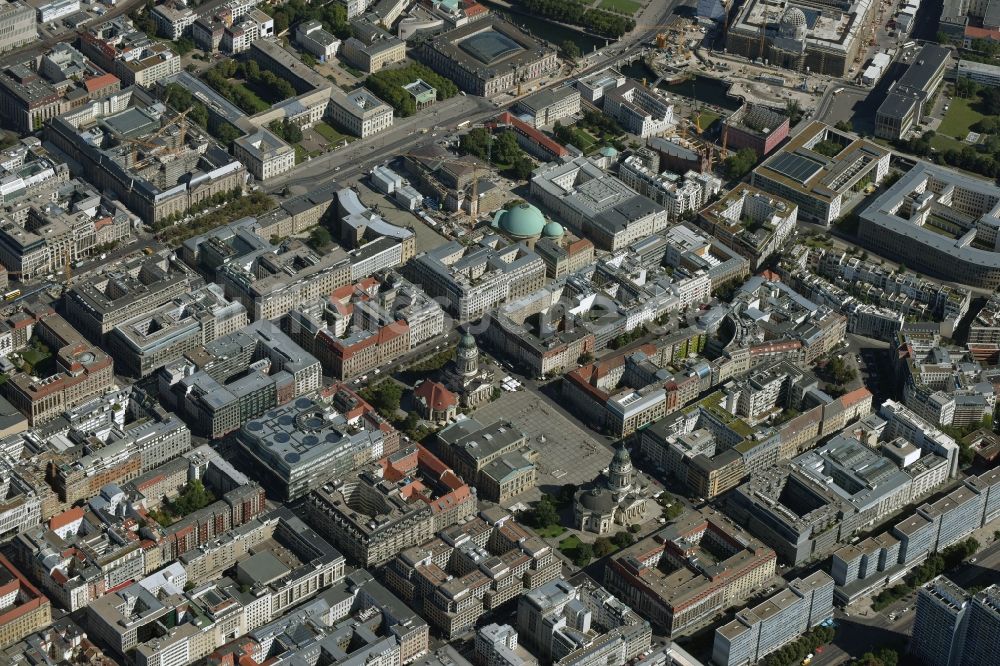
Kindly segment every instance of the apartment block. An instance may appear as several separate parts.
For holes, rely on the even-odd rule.
[[[8,560],[0,554],[0,599],[4,600],[0,608],[0,648],[4,648],[16,643],[31,634],[51,624],[52,620],[50,601]]]
[[[545,265],[536,254],[520,244],[511,244],[497,236],[489,235],[470,247],[455,241],[419,254],[406,268],[407,276],[422,287],[429,296],[445,299],[448,311],[460,321],[476,320],[495,306],[529,294],[542,287],[545,279]]]
[[[100,349],[93,346],[75,329],[51,308],[39,311],[38,322],[32,334],[51,349],[56,360],[55,372],[48,377],[38,378],[23,372],[15,373],[3,387],[4,396],[23,414],[27,417],[30,425],[35,426],[51,421],[63,412],[112,387],[114,383],[113,359]]]
[[[311,520],[322,533],[350,556],[368,566],[380,566],[402,550],[424,542],[439,531],[467,520],[476,513],[476,493],[439,459],[419,444],[413,444],[365,466],[358,472],[330,482],[315,490],[306,499],[306,509]],[[408,503],[404,498],[414,496],[417,490],[428,492],[415,495],[414,501]]]
[[[554,664],[577,664],[628,663],[651,646],[651,628],[648,622],[606,590],[588,581],[577,586],[564,580],[553,580],[519,597],[517,614],[518,636],[533,649],[541,658]]]
[[[453,637],[473,628],[482,615],[527,592],[541,587],[560,576],[561,563],[548,545],[522,528],[509,513],[496,506],[480,511],[479,517],[439,532],[436,537],[417,546],[402,550],[385,566],[386,585],[446,636]]]
[[[169,364],[160,370],[157,377],[161,399],[185,417],[195,430],[218,438],[239,429],[243,424],[276,406],[320,388],[322,370],[318,360],[303,350],[270,321],[263,320],[186,352],[182,359]]]
[[[616,554],[605,572],[605,587],[657,628],[676,636],[691,632],[726,608],[741,604],[775,574],[776,554],[726,517],[710,509],[688,512],[659,532]],[[698,554],[702,550],[718,563],[716,567],[703,568],[695,564],[701,559]]]
[[[742,666],[755,663],[801,636],[808,631],[833,617],[833,601],[834,581],[828,574],[818,571],[807,577],[791,581],[786,588],[755,607],[738,611],[735,619],[716,630],[712,653],[712,663],[718,666]]]

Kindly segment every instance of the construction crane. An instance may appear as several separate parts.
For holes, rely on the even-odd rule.
[[[759,34],[759,46],[758,59],[762,60],[764,51],[766,31],[766,26],[770,17],[769,13],[765,12],[763,21],[761,22]]]
[[[187,125],[186,117],[193,107],[179,113],[173,118],[154,133],[142,139],[137,139],[122,137],[123,142],[130,144],[131,148],[131,154],[130,165],[134,165],[136,161],[136,154],[138,147],[146,148],[148,151],[163,147],[154,141],[159,138],[170,128],[174,125],[178,125],[179,133],[177,144],[174,148],[165,149],[164,154],[173,154],[179,151],[183,145],[185,140]]]
[[[701,118],[702,108],[698,101],[696,90],[695,83],[692,79],[692,98],[694,101],[696,106],[696,110],[694,126],[696,131],[699,136],[703,133],[703,129],[701,126]]]
[[[470,230],[474,228],[476,216],[478,213],[478,182],[480,175],[480,171],[486,171],[486,167],[481,166],[477,163],[472,163],[458,159],[450,159],[438,157],[430,158],[412,153],[405,153],[402,157],[409,157],[418,160],[422,162],[426,160],[435,164],[453,164],[473,169],[469,207],[469,214],[468,221]],[[492,153],[492,140],[487,145],[487,165],[489,164]],[[476,206],[475,213],[473,211],[473,206]]]

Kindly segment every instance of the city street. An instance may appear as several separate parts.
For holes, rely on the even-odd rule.
[[[835,641],[814,658],[813,666],[831,666],[849,661],[851,655],[859,656],[865,652],[891,646],[903,655],[912,630],[916,592],[877,612],[864,610],[862,615],[851,612],[836,611],[835,617],[838,624]],[[953,571],[944,574],[959,586],[986,585],[996,581],[1000,567],[1000,540],[987,547]],[[895,616],[895,620],[890,619],[891,614]]]
[[[432,132],[448,133],[455,130],[458,123],[476,124],[493,117],[516,102],[517,98],[511,95],[502,106],[496,101],[473,96],[460,95],[435,105],[429,110],[407,118],[397,118],[392,129],[354,142],[342,149],[333,151],[298,165],[291,172],[267,180],[266,190],[270,193],[281,192],[287,186],[291,194],[296,186],[308,188],[334,179],[345,181],[405,152],[405,148],[421,143],[416,134],[425,140],[433,139]],[[645,48],[666,23],[679,0],[670,0],[665,5],[657,20],[639,25],[647,29],[638,28],[611,46],[587,57],[588,66],[554,78],[538,89],[550,89],[630,58]]]

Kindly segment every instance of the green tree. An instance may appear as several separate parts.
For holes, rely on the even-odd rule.
[[[544,529],[559,524],[559,517],[557,508],[549,495],[543,495],[533,508],[530,515],[530,522],[535,528]]]
[[[978,92],[979,96],[982,101],[982,105],[987,115],[1000,115],[1000,90],[990,87],[986,88],[981,88]]]
[[[365,82],[365,86],[377,96],[392,106],[398,115],[406,117],[416,112],[416,105],[413,96],[402,87],[420,79],[435,88],[437,101],[450,98],[458,94],[458,88],[453,82],[439,75],[435,72],[422,64],[414,63],[401,68],[383,70],[370,75]]]
[[[188,37],[182,37],[174,42],[174,46],[179,55],[183,56],[195,49],[196,46],[192,39]]]
[[[535,168],[535,164],[530,158],[525,155],[519,155],[513,162],[511,172],[515,179],[523,181],[530,179]]]
[[[801,105],[797,99],[789,99],[786,103],[785,114],[790,118],[790,125],[794,126],[801,120],[804,114]]]
[[[485,128],[474,128],[461,137],[459,147],[461,152],[485,159],[490,151],[493,138]]]
[[[572,501],[578,489],[578,485],[568,483],[561,486],[558,498],[561,503],[567,503]]]
[[[512,164],[522,153],[513,131],[503,131],[493,138],[493,146],[492,157],[496,162],[504,164]]]
[[[757,154],[752,148],[743,148],[728,157],[725,161],[725,168],[727,177],[734,180],[742,178],[752,170],[756,164],[757,160]]]
[[[322,225],[315,225],[309,233],[308,241],[308,245],[314,249],[320,250],[329,246],[332,242],[332,237],[329,231]]]
[[[214,495],[206,489],[201,480],[195,479],[187,483],[181,494],[167,505],[170,512],[179,517],[184,516],[207,506],[216,500]]]
[[[835,357],[827,363],[827,373],[834,382],[838,384],[845,384],[854,380],[857,376],[856,370],[848,365],[842,358]]]
[[[199,126],[207,129],[208,125],[209,117],[207,108],[200,101],[192,106],[188,114],[187,119]]]
[[[234,141],[242,135],[242,133],[232,125],[227,122],[218,124],[213,136],[223,144],[227,146],[231,145]]]
[[[297,125],[291,122],[286,118],[283,122],[285,126],[285,133],[286,141],[293,144],[301,142],[303,138],[303,134],[301,128]]]
[[[625,548],[634,544],[635,542],[635,538],[631,532],[625,531],[620,531],[612,537],[612,543],[619,548]]]
[[[610,554],[616,550],[617,548],[611,539],[606,537],[598,537],[593,544],[593,551],[595,556],[599,558]]]
[[[954,90],[956,96],[967,99],[973,98],[979,93],[980,85],[967,78],[960,78],[956,81]]]
[[[399,408],[402,397],[402,389],[400,385],[391,379],[386,379],[373,386],[367,387],[358,393],[368,402],[380,412],[386,418],[393,419]]]
[[[573,61],[577,60],[582,54],[580,47],[571,39],[567,39],[560,43],[559,49],[566,58]]]
[[[594,559],[595,551],[594,546],[586,543],[581,543],[575,550],[573,561],[574,564],[579,567],[583,567],[590,563]]]

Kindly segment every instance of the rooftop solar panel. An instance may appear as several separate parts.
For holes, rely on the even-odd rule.
[[[773,170],[783,175],[788,178],[800,183],[804,183],[817,174],[822,169],[823,165],[818,161],[805,156],[794,153],[780,153],[775,158],[768,166]]]

